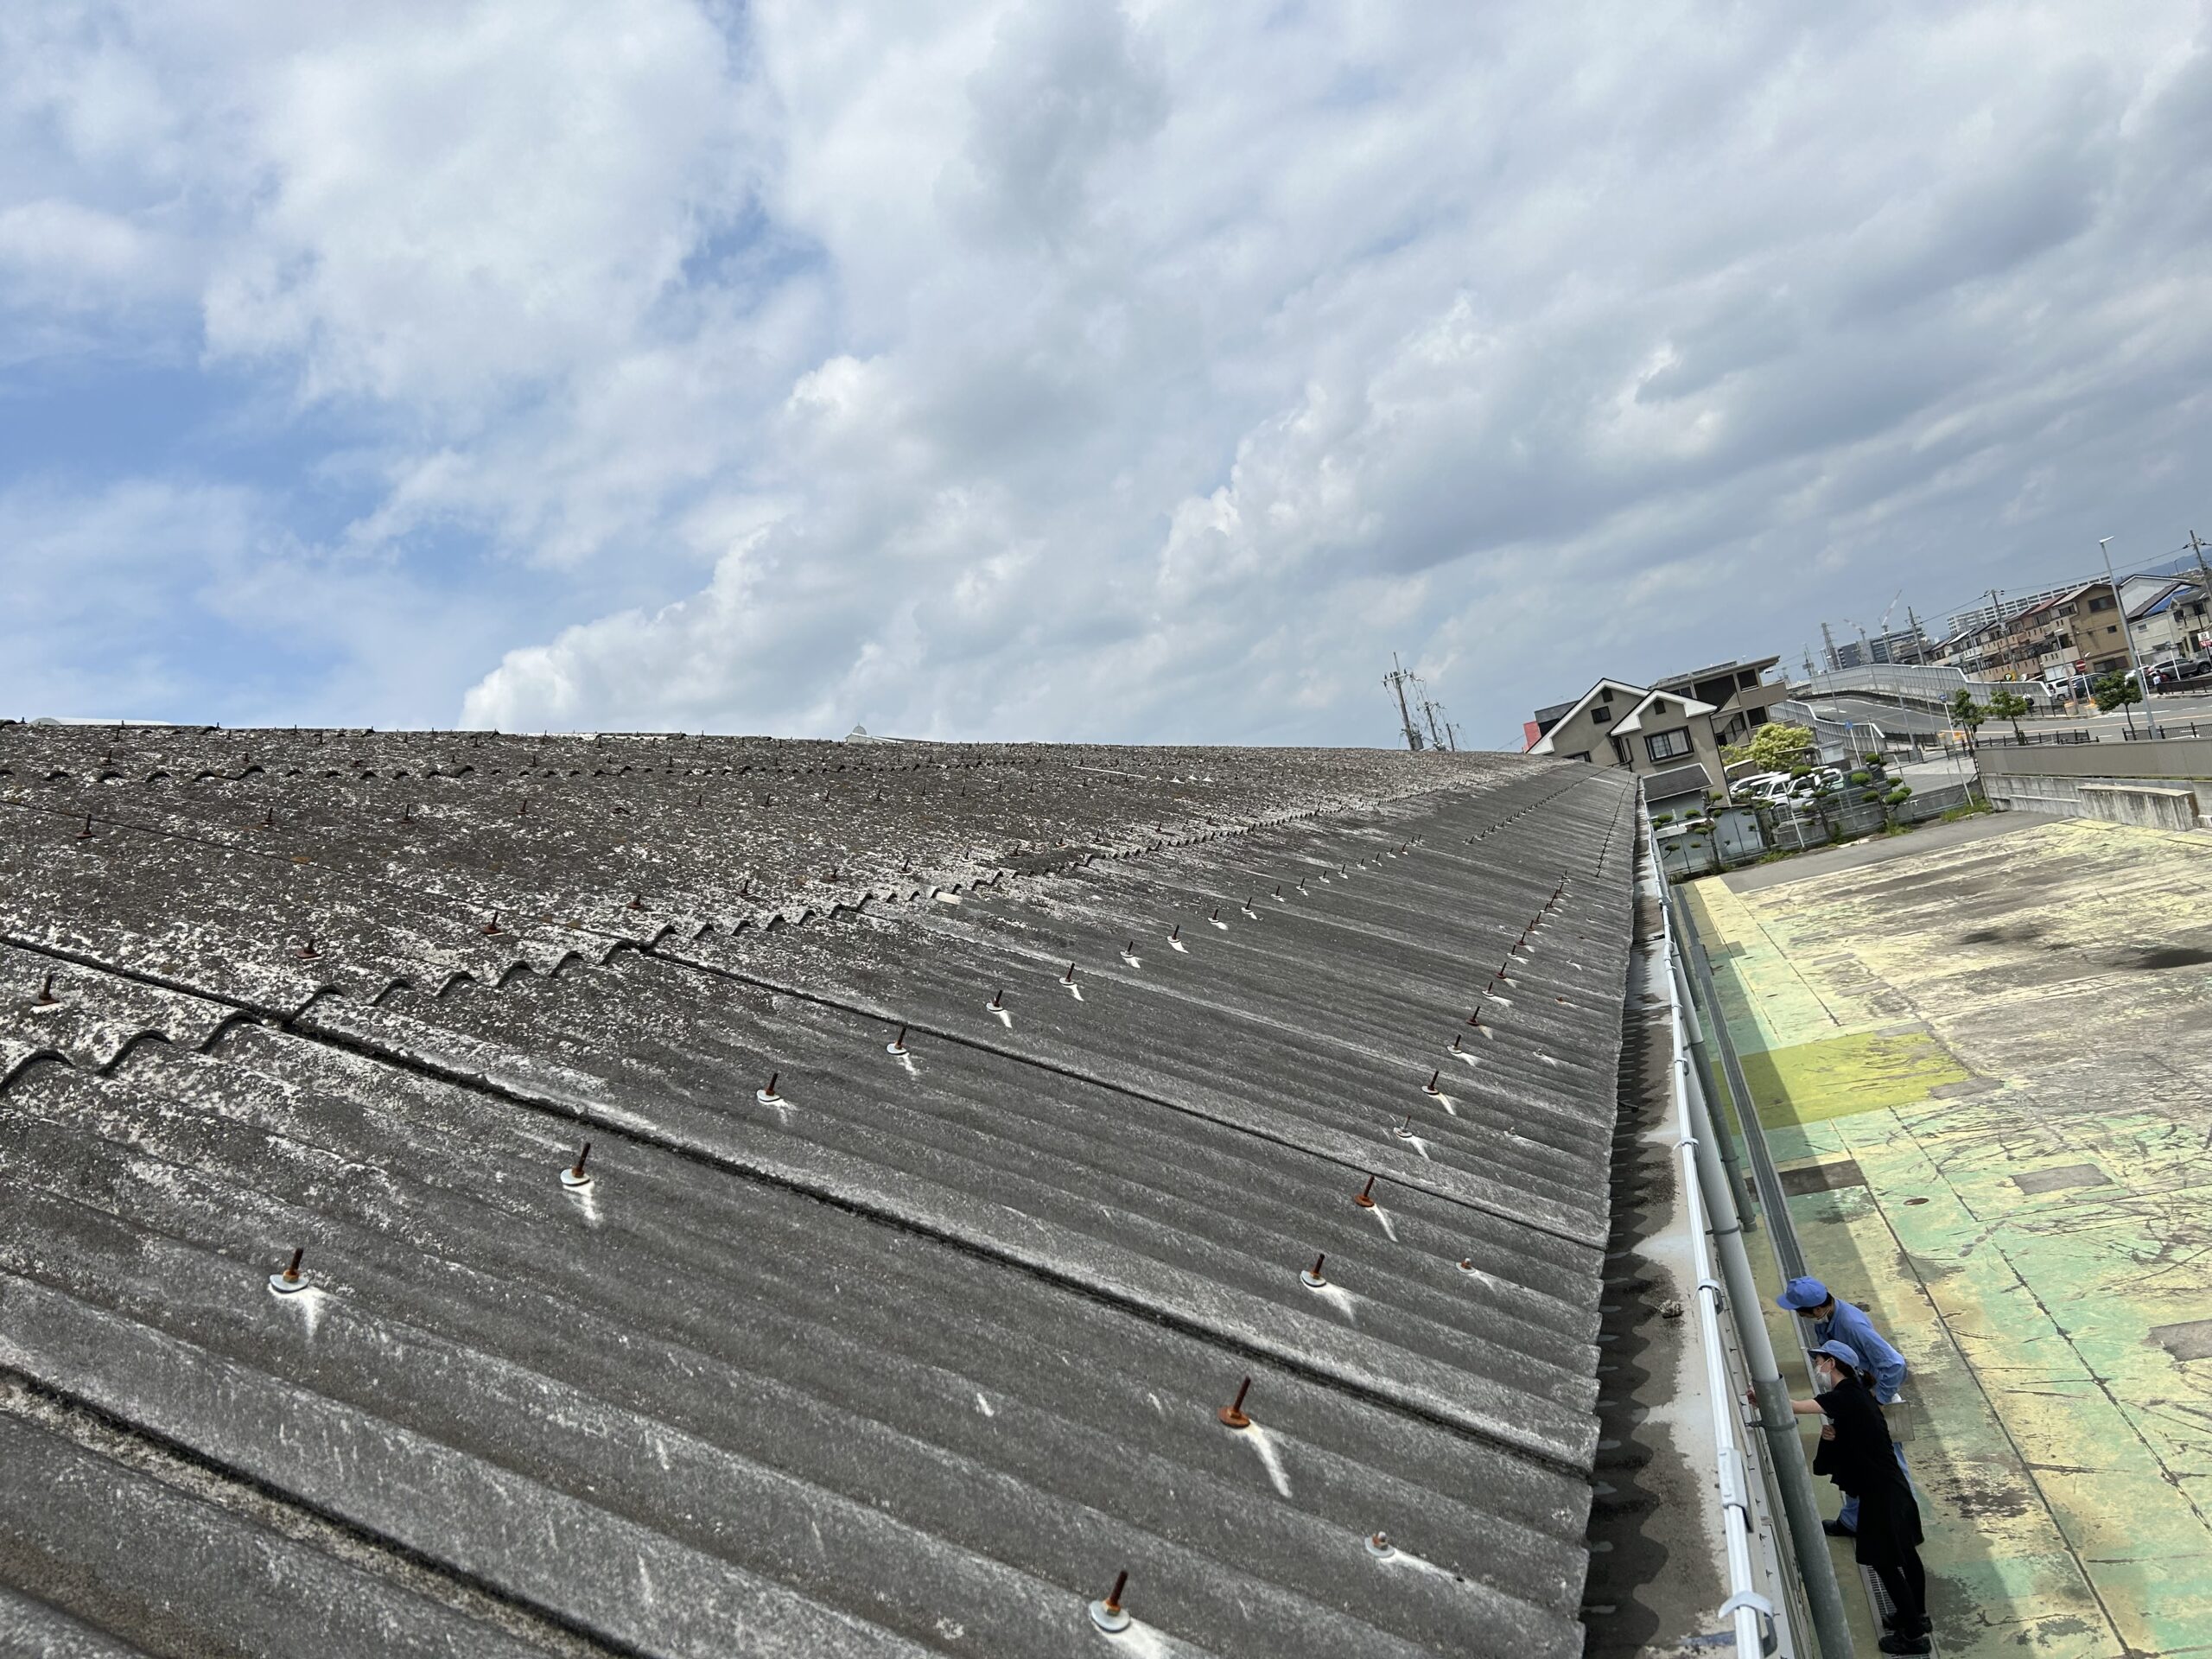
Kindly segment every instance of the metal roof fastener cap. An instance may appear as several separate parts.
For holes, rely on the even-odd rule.
[[[1253,1379],[1248,1375],[1243,1380],[1232,1402],[1217,1412],[1217,1418],[1225,1427],[1240,1430],[1249,1427],[1251,1421],[1242,1408]]]
[[[268,1281],[270,1291],[281,1294],[292,1294],[308,1287],[308,1281],[300,1270],[304,1248],[296,1248],[287,1267],[281,1273],[270,1274]]]
[[[1328,1282],[1323,1275],[1322,1269],[1325,1261],[1325,1253],[1318,1255],[1315,1262],[1311,1268],[1301,1271],[1300,1279],[1308,1288],[1318,1289],[1325,1287]]]
[[[1117,1634],[1129,1629],[1133,1621],[1121,1605],[1121,1597],[1126,1586],[1128,1573],[1123,1570],[1117,1576],[1113,1588],[1104,1599],[1089,1603],[1089,1615],[1096,1628],[1109,1634]]]
[[[562,1185],[565,1187],[574,1190],[589,1186],[594,1179],[585,1171],[591,1144],[588,1140],[583,1143],[574,1165],[563,1169],[560,1175]]]

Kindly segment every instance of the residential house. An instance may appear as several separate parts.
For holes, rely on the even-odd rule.
[[[1955,667],[1971,678],[1984,677],[1986,671],[2000,664],[2005,623],[1986,615],[1958,627],[1948,637],[1929,645],[1925,660],[1931,664]]]
[[[1585,761],[1602,767],[1624,769],[1643,778],[1649,803],[1656,810],[1726,789],[1715,717],[1721,712],[1718,705],[1675,690],[1644,687],[1618,680],[1601,679],[1579,699],[1538,711],[1529,725],[1528,753]]]
[[[2122,595],[2128,602],[2128,625],[2138,658],[2145,666],[2171,660],[2181,660],[2203,654],[2212,645],[2212,620],[2208,620],[2206,594],[2199,582],[2177,578],[2161,578],[2144,587],[2133,577],[2122,584]]]
[[[1764,658],[1726,662],[1652,681],[1651,689],[1713,705],[1713,725],[1717,741],[1725,746],[1740,744],[1770,719],[1773,705],[1788,698],[1791,693],[1786,682],[1764,677],[1780,661],[1778,656]]]

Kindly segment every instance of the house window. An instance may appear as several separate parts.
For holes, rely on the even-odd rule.
[[[2117,601],[2111,596],[2094,597],[2089,603],[2089,610],[2093,613],[2099,613],[2113,609]]]
[[[1592,720],[1601,726],[1610,725],[1612,720],[1612,716],[1609,705],[1601,704],[1593,707],[1590,712]]]
[[[1647,753],[1650,760],[1656,762],[1688,755],[1692,748],[1690,734],[1685,728],[1649,735],[1645,740]]]

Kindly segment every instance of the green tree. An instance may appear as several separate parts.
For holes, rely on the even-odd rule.
[[[1813,753],[1813,734],[1807,728],[1775,721],[1764,723],[1745,745],[1732,746],[1723,757],[1730,766],[1750,762],[1759,772],[1788,772],[1798,766],[1808,763]]]
[[[2113,672],[2099,677],[2091,683],[2091,694],[2100,711],[2107,714],[2116,709],[2123,712],[2130,736],[2133,734],[2132,715],[2127,712],[2131,705],[2140,703],[2143,700],[2141,688],[2125,673]]]
[[[2008,684],[1999,684],[1993,691],[1986,708],[1988,717],[2010,721],[2017,740],[2024,743],[2024,737],[2018,722],[2020,718],[2032,712],[2032,704]]]
[[[1989,711],[1975,701],[1969,690],[1962,688],[1954,694],[1949,705],[1949,714],[1956,724],[1967,732],[1970,747],[1974,743],[1979,727],[1988,716]]]

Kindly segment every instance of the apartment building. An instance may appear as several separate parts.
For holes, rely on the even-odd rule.
[[[1996,647],[1996,665],[1985,664],[1984,677],[2063,681],[2078,674],[2101,675],[2128,667],[2127,643],[2118,594],[2112,582],[2101,580],[2079,586],[2022,610],[2007,621]]]

